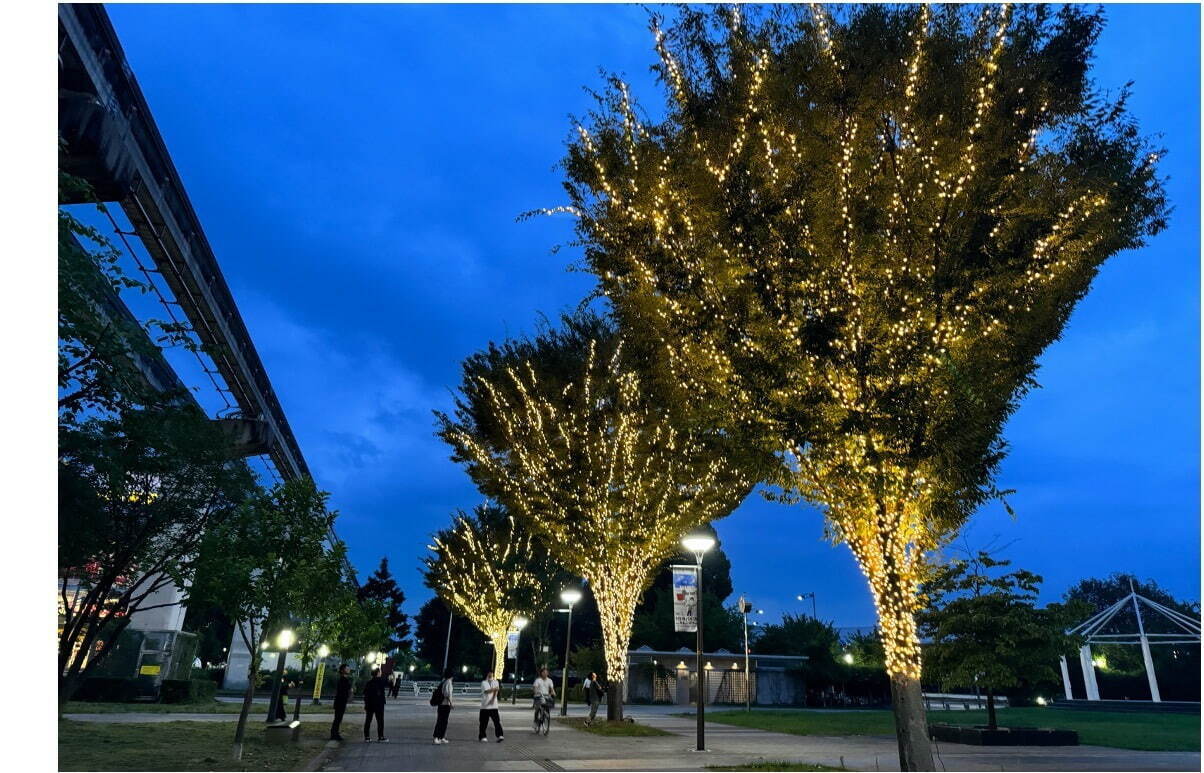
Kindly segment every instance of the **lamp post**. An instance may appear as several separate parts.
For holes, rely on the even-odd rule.
[[[707,696],[706,673],[703,666],[703,653],[704,649],[702,615],[702,567],[703,555],[715,545],[714,537],[705,532],[693,532],[682,539],[683,546],[694,554],[697,563],[698,581],[696,591],[696,647],[698,683],[696,745],[696,750],[700,752],[705,751],[705,736],[704,715]]]
[[[744,671],[746,711],[751,711],[750,685],[750,665],[748,631],[748,615],[753,609],[753,605],[742,595],[739,600],[739,607],[742,614],[743,622],[744,646],[744,659],[745,667]]]
[[[518,654],[516,649],[514,660],[514,670],[512,673],[512,705],[516,705],[517,685],[517,668]],[[520,632],[527,625],[528,621],[525,617],[516,617],[512,623],[515,632]],[[503,668],[505,663],[505,659],[503,659]]]
[[[294,643],[294,634],[290,629],[284,628],[276,635],[276,642],[278,650],[277,662],[274,686],[265,723],[273,722],[277,713],[279,703],[286,657],[288,648]]]
[[[800,602],[807,598],[810,598],[812,602],[813,612],[812,616],[814,620],[817,620],[816,603],[816,597],[814,592],[808,592],[810,593],[798,594],[796,597]]]
[[[324,677],[325,663],[325,659],[329,656],[330,652],[329,647],[323,644],[318,648],[317,653],[319,659],[316,671],[314,685],[312,700],[312,705],[319,705],[322,686]]]
[[[562,717],[567,715],[567,680],[569,656],[570,652],[571,630],[573,607],[581,598],[581,592],[576,589],[566,589],[560,593],[561,600],[568,605],[568,619],[566,631],[566,638],[565,657],[562,670],[562,703],[560,713]]]

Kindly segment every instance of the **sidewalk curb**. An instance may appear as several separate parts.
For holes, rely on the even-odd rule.
[[[319,770],[323,764],[343,745],[337,741],[328,741],[320,752],[308,761],[301,770],[307,773],[312,773]]]

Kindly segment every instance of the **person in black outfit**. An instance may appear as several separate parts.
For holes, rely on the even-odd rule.
[[[282,722],[287,720],[286,708],[289,698],[289,690],[293,682],[282,682],[280,689],[279,698],[275,708],[276,714],[275,719]]]
[[[339,676],[334,699],[334,718],[331,728],[330,740],[340,741],[344,740],[340,734],[340,727],[346,708],[351,696],[351,682],[349,678],[349,670],[347,664],[339,666]]]
[[[453,699],[454,685],[452,679],[453,669],[449,668],[444,671],[443,678],[437,689],[438,695],[432,695],[432,704],[437,706],[437,717],[433,735],[433,744],[445,744],[449,743],[445,737],[451,711],[453,707]],[[437,696],[439,700],[435,701]]]
[[[388,738],[384,734],[383,722],[388,688],[387,680],[381,676],[381,668],[373,668],[372,677],[364,687],[364,705],[365,709],[364,742],[370,742],[370,732],[373,718],[375,717],[377,724],[377,742],[387,742]]]

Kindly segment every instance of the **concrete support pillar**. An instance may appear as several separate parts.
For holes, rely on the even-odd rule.
[[[1067,658],[1064,655],[1060,657],[1060,667],[1064,690],[1064,695],[1067,700],[1073,700],[1073,694],[1069,674]]]
[[[1080,649],[1080,662],[1085,684],[1086,696],[1087,700],[1091,700],[1096,701],[1100,700],[1094,665],[1092,659],[1090,646],[1085,644]]]
[[[1161,702],[1160,692],[1155,674],[1148,638],[1143,634],[1140,641],[1144,664],[1153,702]]]

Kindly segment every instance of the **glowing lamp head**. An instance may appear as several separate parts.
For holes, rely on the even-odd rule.
[[[512,624],[515,630],[521,630],[527,625],[529,621],[524,617],[515,617]]]
[[[699,558],[713,547],[715,543],[714,537],[705,532],[694,532],[685,536],[681,541],[683,546],[689,551]]]
[[[416,666],[412,664],[408,667],[409,672],[412,673],[416,670]]]
[[[461,668],[462,673],[466,673],[467,671],[467,666],[465,665],[464,664]]]
[[[1039,696],[1034,700],[1039,706],[1043,706],[1047,705],[1047,700],[1043,697]]]
[[[852,653],[844,653],[842,657],[843,662],[847,664],[852,664],[854,661],[854,657]]]
[[[560,597],[563,602],[570,606],[574,605],[581,599],[582,595],[580,591],[576,589],[570,588],[561,592]]]
[[[317,653],[319,657],[324,659],[329,656],[330,650],[328,646],[323,644],[318,649]]]
[[[278,648],[282,650],[287,650],[295,641],[295,636],[292,630],[287,628],[280,631],[276,637],[276,643]]]

